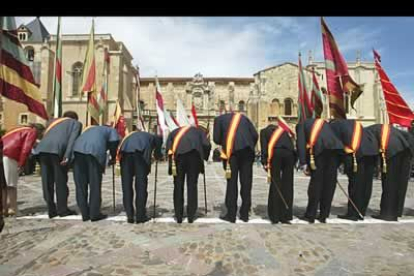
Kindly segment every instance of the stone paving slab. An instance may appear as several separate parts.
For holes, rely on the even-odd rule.
[[[131,225],[124,222],[103,221],[95,223],[82,223],[66,220],[24,220],[8,219],[8,230],[1,236],[0,253],[0,275],[40,275],[83,275],[87,276],[98,275],[414,275],[414,228],[412,224],[339,225],[326,224],[300,225],[199,224],[149,223],[142,225]]]
[[[116,211],[112,211],[112,177],[109,169],[104,177],[102,209],[111,216],[108,220],[96,222],[81,222],[79,216],[50,220],[44,217],[47,212],[42,196],[39,176],[25,176],[18,186],[20,213],[18,218],[7,218],[5,230],[0,236],[0,276],[44,276],[161,275],[207,275],[211,276],[228,275],[385,275],[414,275],[414,189],[411,181],[408,188],[405,213],[400,223],[390,223],[368,218],[362,223],[345,222],[336,218],[337,214],[345,213],[347,199],[338,188],[335,194],[331,216],[326,224],[317,223],[310,225],[296,219],[292,225],[272,225],[268,223],[266,211],[268,188],[265,171],[255,165],[252,198],[251,223],[240,223],[232,224],[216,220],[223,210],[224,194],[226,184],[220,164],[214,163],[207,166],[207,182],[208,214],[204,217],[202,175],[199,182],[199,208],[200,218],[193,224],[184,223],[180,225],[173,222],[172,177],[166,175],[166,164],[159,165],[156,223],[151,222],[141,225],[126,224],[122,204],[122,195],[119,178],[116,179]],[[294,216],[301,216],[306,206],[308,177],[295,173],[295,199]],[[381,193],[380,181],[375,180],[368,216],[378,212]],[[148,213],[152,216],[154,176],[150,174],[149,183]],[[74,184],[70,173],[70,192],[69,203],[76,211]],[[347,178],[340,174],[339,181],[346,187]]]

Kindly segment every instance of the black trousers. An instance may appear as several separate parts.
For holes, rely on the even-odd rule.
[[[148,176],[150,167],[145,161],[142,155],[142,153],[137,151],[133,153],[123,153],[121,160],[121,174],[123,197],[123,203],[128,219],[133,219],[135,215],[137,221],[143,221],[146,217],[146,206],[148,195],[147,189],[148,185]],[[135,200],[136,214],[133,205],[134,194],[135,189]],[[133,185],[134,176],[135,178],[135,188]]]
[[[187,216],[190,218],[194,218],[198,207],[198,178],[201,171],[200,155],[195,149],[187,153],[178,155],[176,159],[177,176],[174,179],[174,205],[175,215],[177,219],[183,219],[184,193],[184,185],[185,177],[187,180]]]
[[[401,217],[403,213],[406,194],[411,173],[412,160],[412,156],[409,150],[408,150],[404,152],[402,161],[401,174],[400,187],[398,195],[398,217]]]
[[[376,163],[376,156],[365,156],[357,160],[358,167],[356,173],[353,172],[353,160],[352,155],[347,155],[344,160],[345,168],[345,172],[348,177],[348,194],[350,198],[364,217],[368,206],[372,191],[373,180],[374,174],[374,170]],[[348,202],[347,214],[355,217],[359,217],[358,213],[352,205],[351,202]]]
[[[324,150],[322,153],[315,157],[316,170],[311,170],[311,178],[308,189],[308,203],[305,215],[305,217],[313,219],[316,218],[317,210],[319,205],[320,211],[320,217],[325,218],[329,217],[332,202],[336,186],[337,176],[337,172],[339,161],[339,157],[337,152],[333,150]]]
[[[293,191],[294,167],[295,161],[295,157],[293,152],[289,150],[281,148],[275,148],[271,166],[271,170],[272,180],[269,188],[268,207],[268,215],[271,222],[276,223],[282,221],[292,220]],[[287,209],[276,187],[278,187],[288,206],[288,209]]]
[[[410,154],[408,150],[407,151],[403,151],[397,154],[391,158],[387,159],[387,173],[382,173],[382,191],[380,207],[380,215],[387,218],[392,219],[396,219],[397,217],[402,215],[406,192],[409,178],[410,168]]]
[[[96,159],[92,155],[75,152],[74,167],[73,166],[74,179],[76,186],[76,196],[78,207],[80,208],[83,218],[89,219],[98,219],[100,215],[101,201],[102,168]],[[87,199],[89,194],[89,200]]]
[[[68,201],[69,191],[67,184],[68,180],[68,166],[61,166],[60,163],[61,160],[57,154],[41,153],[39,157],[41,169],[41,173],[43,193],[44,199],[47,203],[48,209],[49,214],[56,214],[61,215],[65,214],[69,211],[67,205]],[[56,192],[57,206],[55,203],[54,198],[55,190],[56,186]]]
[[[230,159],[231,178],[227,180],[227,186],[226,190],[225,203],[227,210],[227,216],[232,219],[236,219],[237,209],[238,187],[238,178],[240,175],[240,180],[241,186],[240,193],[242,200],[242,204],[240,210],[240,217],[248,217],[251,206],[252,175],[252,167],[254,160],[254,153],[251,149],[247,149],[239,150],[233,153]]]

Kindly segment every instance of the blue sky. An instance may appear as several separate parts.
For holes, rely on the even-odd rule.
[[[143,17],[95,17],[95,25],[96,33],[111,33],[115,39],[124,42],[134,58],[133,63],[140,65],[142,76],[192,76],[199,72],[208,77],[250,77],[259,70],[288,61],[297,62],[298,51],[302,51],[303,63],[306,64],[309,50],[313,52],[314,60],[322,61],[323,57],[320,24],[320,17]],[[377,49],[382,57],[382,65],[398,89],[410,105],[414,105],[414,57],[412,49],[414,42],[414,17],[324,17],[347,61],[355,61],[359,49],[363,61],[373,61],[371,48]],[[92,17],[62,17],[62,33],[89,33]],[[57,17],[40,17],[50,33],[56,33]],[[29,23],[32,17],[17,17],[17,23]]]

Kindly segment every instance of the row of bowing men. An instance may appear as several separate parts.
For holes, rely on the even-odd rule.
[[[381,169],[382,193],[379,214],[373,217],[384,220],[395,221],[402,216],[414,149],[413,135],[409,132],[402,131],[388,124],[378,124],[363,128],[361,123],[354,120],[338,120],[308,119],[296,125],[296,130],[292,131],[286,124],[270,125],[260,131],[261,161],[267,173],[269,185],[268,204],[268,217],[272,223],[290,223],[293,216],[294,175],[295,163],[309,178],[307,211],[299,217],[313,224],[316,218],[324,224],[329,216],[337,181],[338,166],[343,163],[349,181],[348,186],[349,200],[347,210],[340,218],[352,220],[363,220],[371,197],[375,167],[379,165]],[[76,199],[83,221],[96,221],[104,219],[108,216],[101,212],[101,194],[102,176],[105,171],[108,150],[110,154],[109,166],[114,164],[119,153],[120,162],[124,209],[129,223],[142,223],[149,220],[146,212],[148,179],[153,159],[161,159],[162,137],[145,132],[133,131],[121,140],[116,130],[109,126],[90,126],[83,129],[76,112],[68,111],[62,117],[49,122],[44,131],[37,125],[13,129],[3,136],[4,150],[3,160],[6,180],[9,185],[16,187],[19,172],[32,148],[40,163],[43,194],[48,210],[49,217],[75,215],[75,211],[68,209],[68,169],[72,166],[76,192]],[[226,214],[219,216],[223,220],[234,223],[238,212],[240,220],[248,222],[251,207],[254,154],[259,135],[250,120],[240,113],[229,113],[214,118],[213,141],[222,148],[221,156],[227,183],[225,197]],[[208,160],[211,151],[210,136],[201,127],[179,127],[168,135],[166,148],[169,159],[168,172],[174,179],[173,201],[176,221],[182,224],[184,213],[184,182],[187,181],[187,221],[191,223],[197,218],[198,198],[198,175],[205,173],[204,161]],[[240,182],[241,205],[239,211],[237,206],[238,182]],[[37,139],[41,140],[35,145]]]

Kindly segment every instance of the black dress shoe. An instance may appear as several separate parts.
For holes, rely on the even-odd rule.
[[[73,215],[77,215],[77,213],[75,211],[68,209],[65,213],[61,214],[59,214],[59,217],[64,217]]]
[[[281,220],[281,223],[284,224],[293,224],[288,220]]]
[[[347,214],[345,215],[338,215],[337,217],[341,219],[356,221],[358,220],[358,217],[354,216],[352,216]]]
[[[249,221],[249,217],[247,216],[240,216],[240,220],[241,220],[247,223]]]
[[[320,223],[326,223],[326,218],[319,217],[318,220]]]
[[[48,215],[50,219],[54,218],[54,217],[58,216],[58,214],[54,212],[49,212]]]
[[[391,217],[380,215],[373,215],[372,218],[377,219],[383,220],[386,221],[398,221],[398,218],[396,217]]]
[[[94,222],[101,220],[106,219],[108,216],[104,214],[99,214],[97,217],[93,218],[91,218],[91,221]]]
[[[279,222],[279,220],[270,220],[272,224],[278,224]]]
[[[90,217],[88,216],[82,216],[82,221],[85,221],[83,222],[88,221],[90,220]]]
[[[144,223],[150,220],[150,218],[149,218],[146,216],[142,218],[136,218],[136,223],[140,224],[138,223]]]
[[[195,219],[194,217],[188,217],[188,223],[192,223],[196,220]]]
[[[314,218],[309,218],[305,216],[301,217],[299,217],[300,220],[304,220],[310,222],[308,223],[312,224],[316,221],[315,220]]]
[[[180,224],[182,223],[182,218],[176,218],[177,223]]]
[[[230,217],[226,215],[227,216],[220,216],[219,218],[223,220],[227,221],[231,223],[235,223],[236,221],[236,219],[234,218],[230,218]]]
[[[4,222],[3,217],[0,217],[0,233],[1,233],[4,227],[5,223]]]
[[[127,222],[132,224],[135,223],[134,219],[132,218],[127,218]]]

